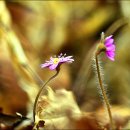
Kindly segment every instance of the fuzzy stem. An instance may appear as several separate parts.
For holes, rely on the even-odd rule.
[[[97,72],[99,83],[99,84],[103,97],[104,101],[106,105],[109,117],[111,126],[111,129],[114,130],[114,125],[112,117],[111,109],[110,106],[109,101],[106,94],[105,89],[104,89],[101,77],[99,65],[98,60],[98,55],[97,54],[95,55],[96,63]]]
[[[54,78],[59,74],[60,70],[60,68],[57,68],[56,71],[56,73],[46,81],[40,89],[35,99],[33,110],[33,118],[35,124],[35,120],[36,108],[39,97],[44,87]]]

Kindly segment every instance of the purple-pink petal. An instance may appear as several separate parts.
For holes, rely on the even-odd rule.
[[[106,51],[106,54],[109,59],[113,61],[114,61],[115,53],[115,52],[110,51],[112,52],[108,51]]]
[[[108,39],[110,40],[105,40],[105,45],[107,46],[111,46],[113,44],[114,40],[115,39]]]
[[[114,35],[111,35],[105,38],[105,40],[107,40],[112,39],[112,36]]]
[[[109,56],[114,57],[115,56],[115,52],[113,51],[106,51],[106,52]]]
[[[49,66],[49,69],[52,70],[56,69],[58,65],[59,64],[53,64]]]
[[[50,63],[43,63],[45,64],[41,64],[41,68],[44,68],[50,66]]]
[[[110,46],[106,47],[106,50],[109,51],[115,51],[115,45],[113,44]]]
[[[73,57],[71,56],[67,56],[69,57],[64,57],[60,58],[60,61],[61,63],[65,62],[70,63],[74,61],[74,59],[70,59]]]
[[[69,59],[73,57],[74,56],[68,56],[64,58]]]
[[[114,43],[114,39],[112,37],[112,35],[105,38],[105,40],[106,54],[106,55],[110,60],[114,61],[115,59],[115,51],[116,47]]]
[[[106,53],[107,57],[111,60],[114,61],[115,60],[114,57],[111,56]]]

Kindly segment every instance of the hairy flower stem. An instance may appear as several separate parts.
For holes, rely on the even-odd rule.
[[[97,73],[99,81],[99,84],[103,98],[106,105],[109,117],[110,121],[111,129],[114,130],[114,123],[113,122],[111,110],[109,102],[104,88],[103,85],[101,77],[99,65],[98,60],[98,54],[95,54],[96,64]]]
[[[56,69],[56,73],[45,82],[40,89],[35,99],[33,110],[33,119],[35,124],[35,120],[36,110],[37,104],[39,97],[40,96],[43,89],[48,83],[58,75],[60,71],[60,67],[59,67]]]

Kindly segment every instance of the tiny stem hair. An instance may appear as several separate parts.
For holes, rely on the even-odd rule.
[[[56,68],[56,73],[45,82],[40,89],[35,99],[33,110],[33,118],[35,124],[35,119],[36,111],[37,103],[43,89],[43,87],[44,89],[46,85],[59,74],[60,70],[60,67]]]
[[[99,87],[100,87],[104,102],[107,108],[108,113],[110,121],[111,129],[114,130],[114,126],[112,116],[111,110],[108,98],[105,91],[102,80],[101,76],[99,63],[98,60],[98,55],[99,54],[95,53],[95,57],[96,63],[95,62],[96,66],[96,69],[99,83]]]

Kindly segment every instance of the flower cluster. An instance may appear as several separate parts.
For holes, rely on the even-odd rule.
[[[51,70],[57,69],[61,64],[66,63],[71,63],[75,60],[71,57],[73,56],[69,56],[65,57],[66,55],[65,53],[63,56],[62,52],[58,57],[51,57],[49,61],[45,61],[47,62],[43,64],[41,64],[41,68],[49,68]]]
[[[111,35],[107,37],[106,37],[104,42],[106,49],[106,55],[110,60],[114,61],[115,59],[115,47],[116,49],[114,42],[114,38],[113,40],[112,35]]]

